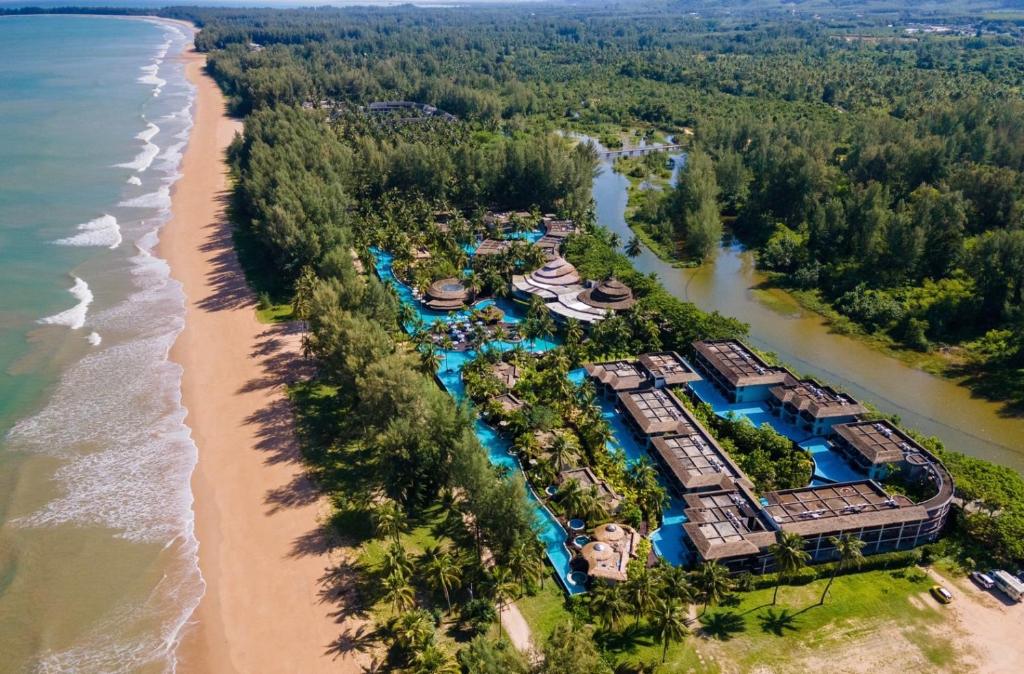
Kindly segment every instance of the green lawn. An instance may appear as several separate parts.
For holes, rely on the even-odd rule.
[[[289,302],[287,303],[272,304],[266,307],[258,308],[256,312],[258,320],[262,323],[269,324],[287,322],[293,319],[293,305]]]
[[[845,646],[856,648],[857,641],[879,634],[897,634],[920,651],[920,655],[934,668],[948,668],[956,658],[953,643],[929,633],[928,626],[939,626],[945,619],[943,613],[932,608],[918,597],[932,585],[922,571],[913,569],[856,573],[837,579],[824,606],[818,606],[818,600],[827,582],[823,580],[804,586],[780,588],[778,606],[771,606],[772,589],[759,590],[737,596],[731,605],[710,609],[702,620],[704,628],[700,639],[744,671],[767,666],[773,671],[794,671],[800,668],[794,663],[805,657],[828,658],[832,652],[839,658]],[[893,638],[894,646],[900,642]]]

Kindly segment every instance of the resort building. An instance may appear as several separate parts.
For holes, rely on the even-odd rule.
[[[690,419],[690,433],[656,437],[651,440],[651,451],[676,492],[683,493],[732,489],[737,482],[750,483],[741,470],[715,440],[696,420]]]
[[[829,387],[820,385],[815,381],[808,379],[783,384],[770,389],[767,403],[773,414],[813,435],[826,435],[833,425],[852,421],[867,412],[866,408],[848,395],[840,393]]]
[[[469,300],[469,292],[459,280],[452,277],[437,280],[429,286],[422,301],[430,309],[437,311],[456,311],[464,308]]]
[[[939,478],[934,495],[918,503],[903,495],[890,495],[875,482],[870,480],[765,493],[768,504],[764,509],[767,515],[781,530],[800,534],[805,540],[805,549],[815,562],[828,561],[835,558],[835,551],[828,538],[852,535],[865,543],[864,554],[910,549],[936,540],[948,516],[953,494],[952,482],[944,468],[936,461],[930,466]]]
[[[683,405],[672,392],[665,389],[648,388],[621,392],[618,396],[619,407],[625,412],[625,419],[635,436],[649,445],[653,437],[671,435],[687,435],[693,433],[695,429],[691,422],[691,418]]]
[[[549,303],[548,307],[557,320],[565,320],[572,318],[587,324],[594,323],[617,311],[629,309],[636,303],[631,290],[615,278],[610,278],[599,283],[587,282],[586,287],[576,295],[563,294],[558,296],[557,301]]]
[[[546,301],[556,300],[562,295],[577,295],[583,288],[580,282],[580,278],[575,268],[572,264],[560,257],[548,261],[541,267],[525,275],[513,275],[512,280],[513,294],[523,299],[528,299],[532,296],[536,296]]]
[[[526,404],[512,393],[506,393],[494,398],[493,399],[505,413],[513,413],[518,411],[524,407]]]
[[[638,364],[645,372],[654,387],[659,388],[666,386],[679,386],[702,379],[679,354],[673,351],[649,353],[638,356]]]
[[[750,570],[766,571],[754,568],[758,562],[764,565],[766,560],[760,558],[764,551],[776,541],[776,532],[764,520],[760,503],[753,491],[745,485],[740,484],[734,489],[709,493],[687,494],[684,498],[686,505],[684,512],[687,520],[683,527],[687,535],[686,545],[702,560],[719,562],[731,571]]]
[[[622,502],[622,497],[616,492],[603,480],[597,477],[595,473],[588,467],[579,467],[560,471],[559,476],[559,484],[572,480],[576,480],[580,487],[585,491],[593,489],[602,505],[609,514],[617,514]]]
[[[474,252],[475,256],[499,255],[507,251],[511,245],[509,241],[486,238],[478,245]]]
[[[615,398],[619,392],[648,387],[661,388],[667,386],[677,386],[701,379],[678,354],[672,351],[644,354],[638,357],[636,361],[620,360],[585,365],[586,373],[596,386],[599,394],[609,398]]]
[[[632,528],[623,524],[609,523],[595,528],[592,533],[592,540],[583,546],[581,553],[587,564],[586,571],[589,577],[612,583],[624,582],[627,578],[627,569],[629,561],[635,557],[640,535]]]
[[[517,383],[521,374],[518,366],[513,363],[508,363],[500,361],[491,367],[491,372],[495,378],[499,381],[505,390],[511,390]]]
[[[925,479],[936,483],[948,478],[937,459],[923,447],[887,420],[874,421],[860,421],[833,426],[830,441],[833,447],[872,479],[882,479],[894,470],[902,472],[905,478],[913,481]]]
[[[695,365],[707,375],[709,380],[732,402],[743,402],[762,401],[768,399],[772,388],[796,380],[785,368],[771,366],[737,340],[694,341]]]

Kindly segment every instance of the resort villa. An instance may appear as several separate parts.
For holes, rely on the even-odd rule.
[[[683,543],[695,561],[716,560],[734,571],[771,572],[774,560],[769,550],[781,531],[800,534],[814,563],[836,558],[830,537],[853,536],[865,542],[864,554],[907,549],[936,540],[946,520],[953,497],[953,484],[948,472],[937,458],[889,423],[859,420],[867,410],[851,397],[807,380],[798,380],[785,369],[772,367],[735,340],[695,343],[696,362],[707,379],[733,403],[759,401],[760,409],[769,410],[791,428],[827,439],[828,449],[845,458],[864,478],[831,484],[815,479],[807,487],[756,494],[752,481],[669,387],[687,385],[701,378],[676,353],[646,354],[633,361],[620,360],[586,366],[587,375],[605,398],[614,396],[625,424],[661,470],[668,487],[683,501]],[[877,481],[894,472],[927,496],[917,501],[900,494],[889,494]]]
[[[436,311],[456,311],[464,308],[469,300],[469,292],[458,278],[444,278],[433,282],[427,290],[422,300],[425,306]]]
[[[622,497],[603,480],[597,477],[590,467],[583,466],[564,470],[559,473],[559,485],[574,479],[584,491],[593,489],[601,504],[609,514],[616,515],[621,505]]]

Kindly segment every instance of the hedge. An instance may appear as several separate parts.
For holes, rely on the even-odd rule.
[[[839,571],[839,575],[882,569],[901,568],[918,564],[921,560],[921,549],[892,552],[866,556],[860,565],[849,565]],[[836,568],[837,561],[823,564],[805,567],[798,572],[784,578],[784,585],[805,585],[819,579],[828,578]],[[752,577],[752,589],[762,589],[773,588],[778,581],[778,574],[772,573]]]

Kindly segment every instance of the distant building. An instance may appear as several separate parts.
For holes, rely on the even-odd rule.
[[[428,308],[437,311],[456,311],[465,307],[469,297],[468,289],[456,278],[444,278],[436,281],[430,285],[425,294],[423,302]]]

